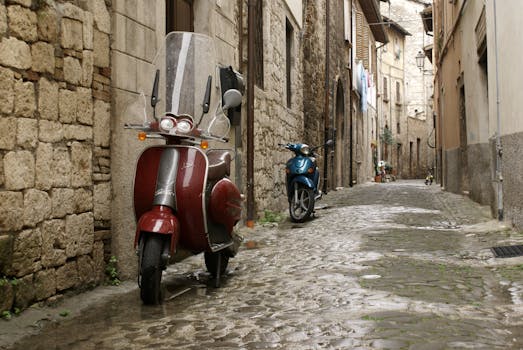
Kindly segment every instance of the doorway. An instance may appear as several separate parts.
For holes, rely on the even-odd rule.
[[[335,144],[335,158],[334,162],[335,166],[335,180],[333,183],[335,187],[344,187],[343,173],[344,175],[344,149],[343,145],[345,144],[345,114],[344,91],[343,86],[341,81],[338,81],[337,87],[336,98],[336,126],[334,138]]]
[[[460,139],[459,156],[459,166],[458,168],[460,172],[460,191],[468,191],[469,187],[469,183],[468,174],[469,174],[468,167],[467,140],[467,131],[466,114],[465,93],[465,89],[464,85],[460,85],[459,102],[459,135]]]

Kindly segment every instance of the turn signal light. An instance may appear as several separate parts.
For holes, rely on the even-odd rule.
[[[138,138],[141,142],[142,141],[146,140],[147,134],[144,132],[142,131],[138,133]]]
[[[200,144],[200,147],[203,149],[208,149],[209,146],[208,141],[204,140],[202,140]]]
[[[314,168],[311,167],[307,169],[307,172],[310,174],[314,173]]]

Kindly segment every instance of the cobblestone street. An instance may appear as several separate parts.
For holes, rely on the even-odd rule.
[[[365,184],[328,193],[318,204],[315,219],[303,224],[292,224],[288,219],[276,226],[257,226],[254,230],[240,229],[245,237],[245,245],[235,258],[230,261],[227,275],[220,289],[212,288],[201,256],[195,256],[169,268],[164,277],[167,290],[166,301],[159,307],[144,307],[135,288],[91,303],[65,317],[57,316],[66,308],[62,305],[43,309],[43,318],[24,325],[31,311],[7,321],[0,321],[0,349],[9,349],[13,340],[10,332],[34,332],[36,328],[45,325],[38,335],[21,339],[14,349],[361,349],[523,349],[523,258],[494,259],[489,247],[523,243],[523,235],[514,232],[491,218],[487,208],[481,207],[464,197],[442,191],[438,185],[425,186],[421,180]],[[86,294],[73,297],[77,300],[88,298]]]

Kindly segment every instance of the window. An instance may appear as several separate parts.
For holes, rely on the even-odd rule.
[[[409,143],[409,177],[412,177],[413,159],[413,143],[411,140]]]
[[[255,11],[256,15],[254,20],[255,24],[254,27],[256,28],[254,38],[254,44],[255,56],[254,61],[255,65],[255,79],[254,83],[259,87],[263,89],[264,84],[263,53],[263,11],[262,0],[255,0]]]
[[[399,38],[394,38],[394,56],[396,60],[399,60],[401,57],[401,48],[400,43],[398,39]]]
[[[349,0],[344,0],[344,37],[345,41],[350,42],[351,40],[351,36],[350,15],[349,11],[350,7]]]
[[[383,87],[382,89],[383,93],[383,97],[384,101],[388,101],[389,97],[388,96],[388,81],[387,77],[383,77]]]
[[[396,102],[397,104],[401,104],[401,85],[399,81],[397,81],[396,84]]]
[[[420,167],[420,158],[421,146],[421,142],[420,138],[417,138],[416,142],[416,170],[419,171]]]
[[[396,108],[395,115],[396,113],[396,122],[397,134],[400,134],[401,132],[401,108]]]
[[[352,8],[351,26],[352,26],[352,38],[351,59],[351,68],[355,70],[357,61],[356,56],[358,44],[357,39],[357,16],[356,12],[354,8]],[[357,83],[356,74],[352,74],[352,85],[354,90],[358,89],[357,88]]]
[[[488,74],[487,46],[486,23],[485,5],[484,6],[481,14],[475,29],[477,49],[478,56],[479,58],[478,62],[485,74]]]
[[[186,31],[190,32],[194,31],[193,20],[193,0],[166,0],[166,33],[173,31]]]
[[[287,18],[286,23],[286,93],[287,107],[291,109],[292,95],[292,59],[293,37],[293,28],[291,24]]]

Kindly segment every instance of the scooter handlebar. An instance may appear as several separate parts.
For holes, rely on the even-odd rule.
[[[124,128],[127,129],[140,129],[145,130],[149,129],[149,127],[143,124],[136,124],[126,123],[125,125],[124,123]]]

